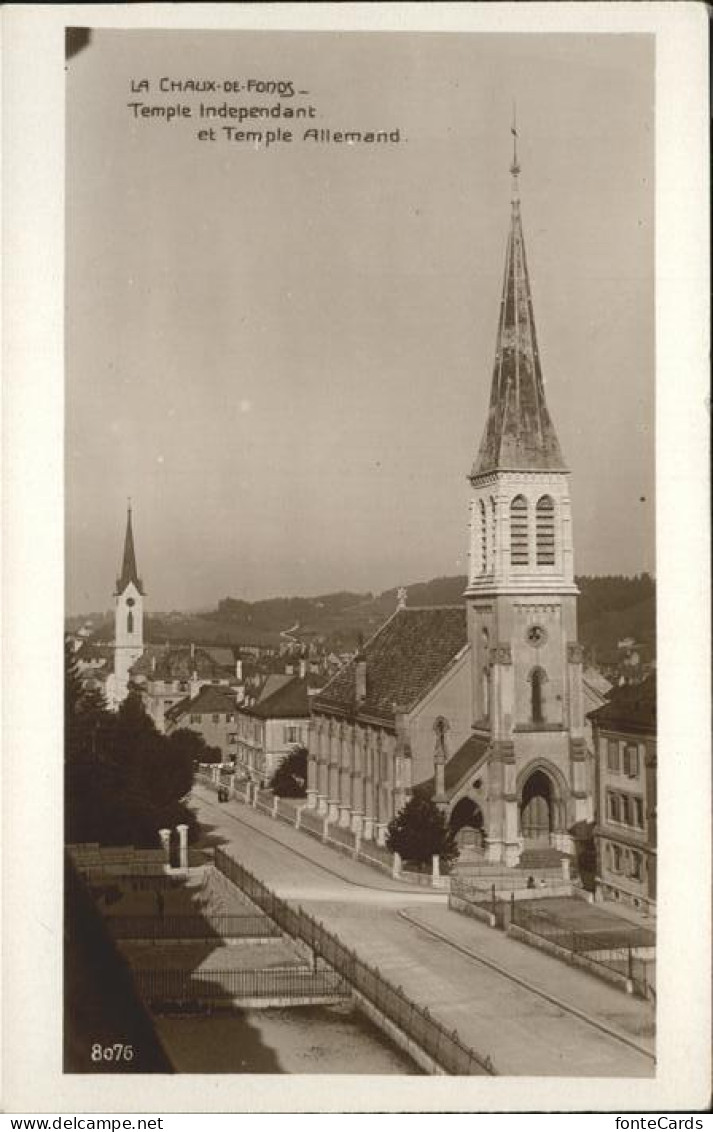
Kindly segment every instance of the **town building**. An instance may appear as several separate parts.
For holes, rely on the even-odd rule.
[[[656,902],[657,858],[657,710],[655,677],[651,676],[640,684],[627,684],[613,689],[607,702],[589,715],[593,728],[595,748],[598,754],[596,844],[597,854],[596,892],[599,899],[613,899],[643,910],[654,910]]]
[[[284,757],[296,748],[307,747],[310,722],[308,681],[297,676],[275,676],[268,677],[259,698],[242,702],[237,709],[237,773],[265,786]]]
[[[113,648],[113,671],[106,676],[105,693],[108,706],[115,711],[128,695],[131,669],[144,653],[144,611],[143,607],[145,592],[137,570],[132,524],[132,510],[129,504],[128,511],[121,571],[115,590],[115,626]]]
[[[569,475],[546,403],[522,229],[517,151],[513,152],[511,215],[489,409],[483,437],[469,477],[473,492],[470,513],[470,566],[465,609],[399,610],[362,651],[331,680],[314,700],[308,776],[308,803],[366,836],[382,839],[386,824],[411,791],[427,792],[449,814],[453,829],[469,826],[479,832],[487,860],[514,867],[526,848],[571,852],[570,826],[593,818],[593,774],[586,741],[583,651],[577,640],[577,587],[575,583]]]
[[[165,711],[165,730],[167,734],[180,729],[189,729],[200,735],[208,746],[220,749],[222,763],[231,763],[235,761],[237,752],[237,707],[235,691],[228,686],[208,684],[201,687],[195,695],[183,698]]]
[[[160,731],[167,730],[166,717],[168,710],[187,697],[192,698],[206,685],[216,685],[233,690],[232,694],[235,701],[241,683],[237,676],[236,665],[231,649],[204,648],[192,645],[149,645],[139,660],[131,667],[130,674],[131,685],[141,694],[147,713]]]

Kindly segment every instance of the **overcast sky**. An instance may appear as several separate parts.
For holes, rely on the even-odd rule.
[[[120,563],[127,496],[132,496],[138,562],[152,610],[207,607],[227,595],[247,598],[377,589],[466,571],[468,473],[485,424],[509,217],[512,102],[518,100],[523,221],[547,399],[571,475],[577,573],[654,571],[654,482],[653,39],[631,36],[96,31],[90,46],[71,60],[67,75],[67,610],[107,609]],[[127,102],[198,106],[200,95],[130,93],[130,80],[164,76],[205,79],[290,79],[309,94],[290,103],[316,106],[317,120],[270,127],[401,130],[402,144],[374,146],[296,144],[259,149],[242,143],[196,141],[200,121],[134,119]],[[204,95],[205,102],[273,106],[278,96]]]

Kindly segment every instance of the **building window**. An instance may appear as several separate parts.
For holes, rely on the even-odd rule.
[[[227,713],[226,716],[226,722],[234,722],[235,720],[235,715],[231,713]]]
[[[491,497],[490,500],[490,520],[489,543],[489,563],[491,572],[494,572],[495,566],[496,527],[496,501]]]
[[[643,880],[643,863],[641,855],[637,852],[633,851],[631,853],[630,876],[632,879],[639,880]]]
[[[133,634],[134,628],[134,619],[133,612],[130,610],[127,615],[127,630],[128,634]]]
[[[629,809],[630,798],[626,795],[622,795],[620,799],[621,813],[621,822],[625,824],[630,824]]]
[[[624,753],[624,770],[627,776],[631,778],[638,778],[639,770],[639,756],[638,747],[633,744],[627,744]]]
[[[537,565],[555,565],[555,507],[553,499],[549,496],[543,496],[536,504],[536,557]]]
[[[228,745],[237,745],[237,734],[232,733],[228,735]]]
[[[483,720],[490,720],[490,677],[489,670],[485,667],[482,674],[482,690],[483,712]]]
[[[190,714],[190,722],[194,724],[200,724],[202,718],[200,714]]]
[[[615,740],[609,739],[607,746],[607,769],[612,772],[619,773],[620,769],[620,758],[619,743]]]
[[[644,829],[643,799],[638,797],[633,799],[634,807],[634,817],[635,823],[639,828]]]
[[[480,535],[481,565],[481,573],[487,573],[488,558],[487,537],[487,529],[486,510],[484,501],[482,499],[479,501]]]
[[[622,851],[620,847],[616,845],[612,845],[612,868],[614,872],[620,873],[622,870]]]
[[[511,564],[515,566],[527,566],[529,562],[528,503],[524,496],[518,495],[512,501],[510,507],[510,542]]]
[[[535,668],[530,675],[531,689],[531,718],[533,723],[537,724],[545,722],[544,689],[544,685],[547,679],[546,673],[540,668]]]
[[[617,822],[620,821],[620,813],[619,798],[616,794],[610,793],[608,795],[608,815],[610,819]]]
[[[298,727],[290,725],[291,726],[285,726],[284,731],[284,742],[293,744],[300,741],[300,733]]]

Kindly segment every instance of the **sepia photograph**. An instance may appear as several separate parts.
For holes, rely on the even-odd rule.
[[[107,1110],[254,1111],[593,1111],[659,1096],[685,1029],[675,989],[701,960],[680,913],[697,910],[702,950],[710,945],[710,913],[699,906],[711,818],[699,764],[709,746],[679,694],[709,612],[708,591],[700,593],[689,653],[671,677],[678,576],[669,564],[695,526],[686,445],[663,444],[662,428],[684,421],[686,356],[671,380],[666,288],[660,203],[682,165],[660,163],[671,115],[660,92],[672,46],[634,20],[613,30],[549,19],[538,29],[494,16],[488,28],[403,20],[281,21],[250,5],[230,27],[177,15],[160,21],[138,4],[135,20],[69,9],[51,44],[61,50],[61,249],[57,445],[57,613],[50,624],[58,685],[53,791],[34,760],[32,789],[50,840],[53,1009],[48,1004],[61,1094]],[[691,1018],[689,1061],[701,1081],[700,1017]],[[678,1093],[699,1096],[683,1074]],[[710,694],[690,684],[691,705]]]
[[[65,1070],[71,1072],[180,1072],[651,1076],[655,1070],[656,938],[656,589],[654,573],[654,45],[652,36],[461,36],[155,32],[67,29],[67,597]]]

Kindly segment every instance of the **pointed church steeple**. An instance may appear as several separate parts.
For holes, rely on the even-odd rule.
[[[518,180],[520,169],[517,152],[517,129],[513,123],[513,141],[511,221],[507,247],[504,278],[489,410],[484,434],[471,473],[471,478],[496,471],[566,471],[558,440],[547,408],[535,327],[532,301],[521,218]]]
[[[130,501],[127,510],[127,521],[123,556],[121,574],[116,583],[116,591],[117,595],[122,593],[130,583],[134,584],[141,595],[145,594],[142,581],[139,577],[137,569],[132,526],[132,512]]]

